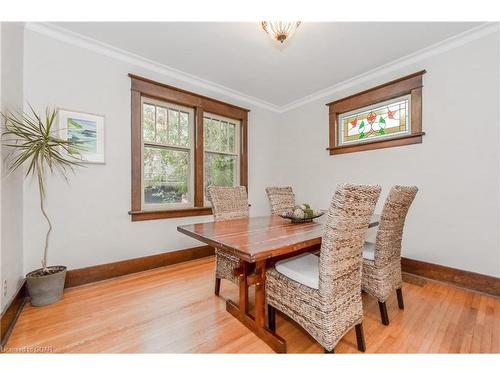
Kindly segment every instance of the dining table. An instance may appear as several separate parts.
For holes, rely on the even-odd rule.
[[[320,248],[326,216],[309,222],[299,223],[294,223],[277,215],[268,215],[219,221],[207,222],[178,226],[178,231],[216,248],[230,253],[239,259],[239,266],[233,271],[235,276],[239,276],[239,299],[238,303],[228,299],[226,303],[226,310],[242,323],[276,352],[281,353],[286,353],[286,341],[266,327],[265,287],[266,273],[267,268],[272,266],[279,260],[308,251],[314,251]],[[250,286],[255,286],[255,299],[253,316],[249,310],[249,295],[248,291]],[[379,216],[373,215],[370,221],[369,228],[378,226]]]

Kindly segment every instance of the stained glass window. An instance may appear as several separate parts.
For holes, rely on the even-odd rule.
[[[338,146],[343,145],[371,141],[381,138],[393,137],[410,133],[410,94],[380,103],[345,113],[339,115],[338,121],[339,131]]]

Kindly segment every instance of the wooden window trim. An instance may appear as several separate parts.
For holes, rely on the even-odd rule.
[[[193,216],[210,215],[213,210],[209,207],[204,207],[204,196],[203,192],[204,178],[204,163],[203,116],[205,112],[230,118],[240,122],[240,185],[248,187],[248,109],[247,109],[151,80],[137,75],[129,74],[131,81],[131,208],[129,212],[132,221],[138,221]],[[194,186],[194,207],[184,209],[158,210],[142,210],[142,149],[141,102],[142,96],[193,108],[195,120],[194,143],[194,173],[195,177]]]
[[[412,74],[366,90],[332,102],[326,104],[329,108],[329,146],[327,149],[331,155],[341,154],[414,144],[422,143],[422,136],[426,134],[422,130],[422,101],[423,75],[427,72],[423,70]],[[339,145],[338,138],[338,119],[341,114],[399,97],[407,94],[411,94],[411,124],[410,133],[400,136],[382,138],[369,141],[345,145]]]

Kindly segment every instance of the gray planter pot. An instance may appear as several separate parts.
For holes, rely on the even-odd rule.
[[[30,298],[31,305],[36,306],[44,306],[58,301],[62,298],[66,274],[66,266],[53,266],[48,268],[50,274],[44,274],[42,268],[31,272],[26,275],[26,280]]]

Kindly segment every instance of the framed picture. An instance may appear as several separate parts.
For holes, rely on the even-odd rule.
[[[62,138],[78,144],[79,157],[83,163],[105,163],[104,150],[104,116],[58,109],[58,118],[59,130]]]

